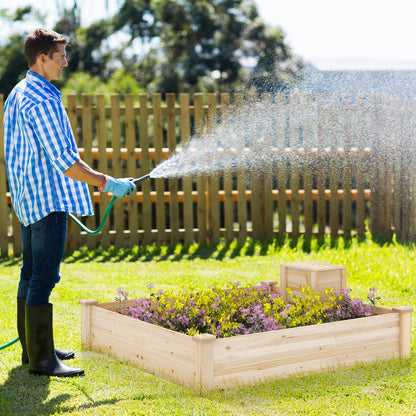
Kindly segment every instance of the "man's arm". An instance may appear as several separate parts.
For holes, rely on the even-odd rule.
[[[94,170],[87,164],[82,160],[80,159],[64,172],[65,175],[75,180],[79,181],[101,188],[103,187],[106,181],[106,175],[101,173]]]
[[[64,173],[67,176],[75,180],[79,181],[98,187],[100,191],[108,192],[112,192],[116,197],[121,198],[133,192],[137,185],[127,178],[116,179],[112,177],[96,171],[83,161],[80,159],[68,168]]]

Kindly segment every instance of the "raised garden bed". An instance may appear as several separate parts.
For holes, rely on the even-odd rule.
[[[82,308],[82,344],[84,348],[111,354],[119,359],[130,361],[151,372],[165,375],[182,385],[196,389],[226,388],[236,384],[250,384],[268,379],[315,372],[391,358],[409,358],[411,354],[411,313],[413,309],[408,307],[383,308],[375,307],[376,316],[273,331],[218,339],[208,334],[190,336],[159,327],[118,313],[120,302],[103,303],[99,304],[96,300],[86,299],[80,301]],[[275,282],[269,282],[271,291],[280,291]],[[129,300],[124,306],[133,306],[135,300]]]

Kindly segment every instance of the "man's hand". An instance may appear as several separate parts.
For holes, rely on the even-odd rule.
[[[128,178],[124,178],[116,179],[110,176],[107,176],[105,185],[103,189],[104,192],[112,192],[116,197],[121,198],[131,193],[135,190],[136,186],[132,181],[132,180]]]

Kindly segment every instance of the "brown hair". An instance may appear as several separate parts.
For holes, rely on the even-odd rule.
[[[43,28],[39,28],[30,33],[26,38],[24,46],[24,51],[29,67],[35,64],[37,59],[40,54],[45,54],[51,57],[54,52],[57,51],[57,44],[62,44],[66,45],[68,41],[66,37],[52,30]]]

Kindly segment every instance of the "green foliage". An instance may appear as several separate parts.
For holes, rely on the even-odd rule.
[[[138,94],[144,92],[140,85],[130,74],[126,73],[125,68],[116,70],[113,77],[105,83],[102,82],[98,76],[92,76],[84,72],[75,73],[62,89],[62,94],[64,98],[67,94],[77,94],[78,98],[80,99],[81,94],[86,93],[92,95],[103,93],[107,95],[105,99],[109,100],[109,94],[118,94],[123,97],[126,94]]]
[[[98,77],[105,86],[110,82],[119,68],[124,68],[138,83],[142,90],[148,92],[181,92],[246,90],[254,88],[259,92],[286,90],[297,80],[303,69],[300,60],[293,59],[290,48],[285,44],[284,33],[280,28],[271,29],[261,21],[255,3],[251,0],[207,0],[201,1],[185,0],[180,2],[171,0],[121,0],[118,12],[113,16],[93,22],[87,27],[81,27],[82,9],[75,0],[72,7],[62,9],[55,30],[69,37],[68,54],[69,62],[62,78],[56,85],[61,89],[66,83],[75,84],[79,73],[87,73],[92,77]],[[13,59],[0,61],[0,91],[7,95],[22,71],[15,68],[21,68],[22,41],[8,51],[15,55],[19,65],[13,65]],[[31,7],[17,10],[13,13],[3,11],[0,19],[25,19],[28,14],[42,20]],[[255,70],[250,76],[243,63],[247,57],[257,62]],[[121,90],[123,94],[133,89],[131,83],[120,83],[112,90]],[[8,79],[8,73],[16,75]]]
[[[24,42],[24,37],[17,34],[11,36],[5,45],[0,45],[0,92],[7,96],[16,83],[24,77],[28,69],[28,68],[23,48]]]

